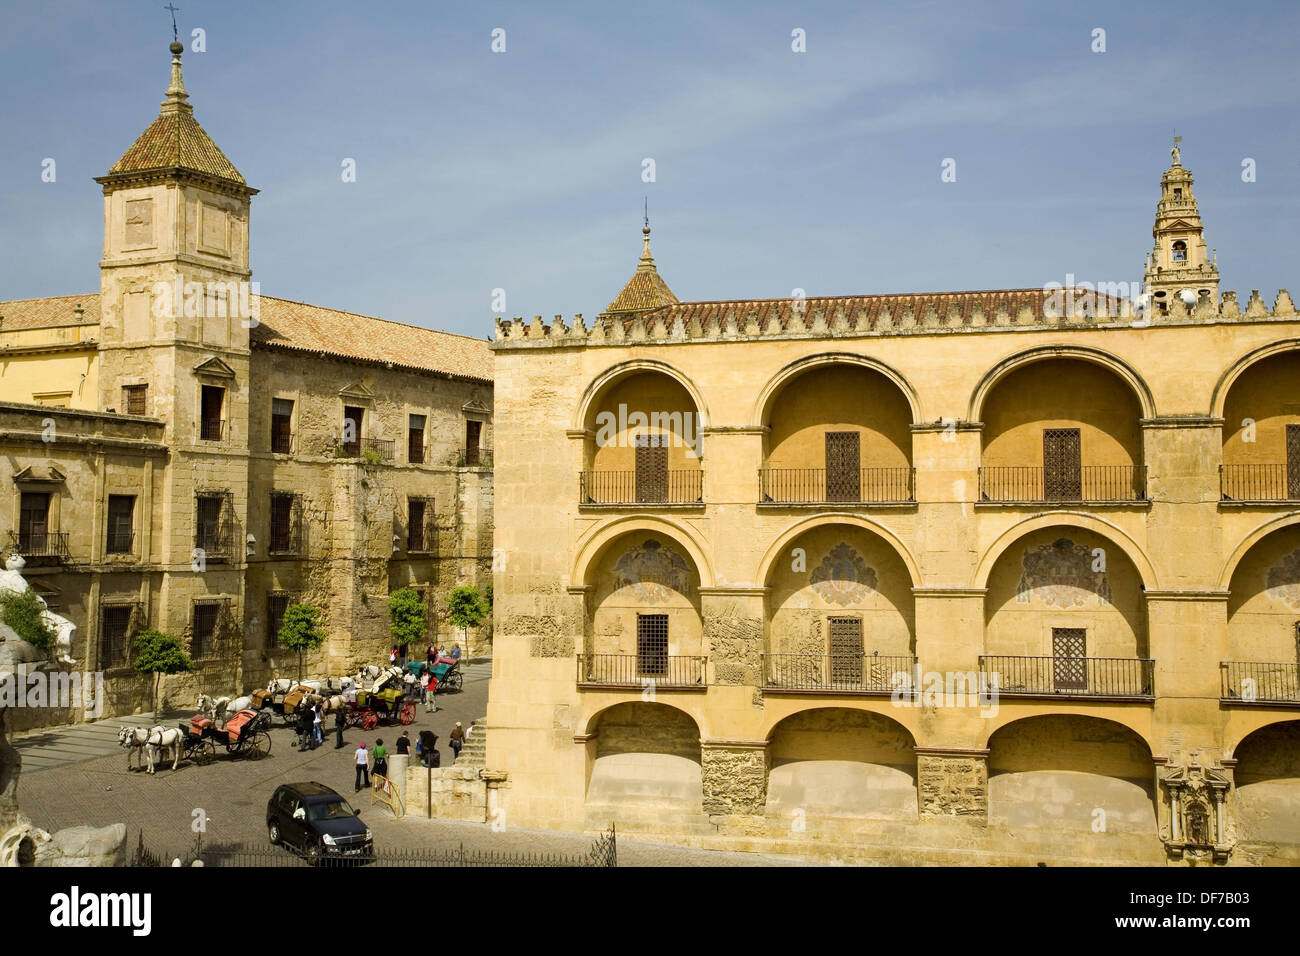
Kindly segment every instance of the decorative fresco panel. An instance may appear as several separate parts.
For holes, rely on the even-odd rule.
[[[642,544],[632,547],[619,558],[614,567],[615,589],[630,588],[636,601],[649,605],[667,603],[673,591],[689,597],[692,593],[694,572],[688,559],[655,539],[647,539]]]
[[[847,606],[861,603],[877,588],[878,580],[875,570],[869,566],[858,552],[845,542],[841,542],[832,548],[812,572],[810,578],[813,589],[824,601],[840,606]]]
[[[1093,600],[1098,604],[1109,605],[1113,599],[1106,572],[1093,570],[1096,559],[1093,549],[1066,538],[1060,538],[1050,543],[1026,549],[1022,557],[1023,572],[1017,587],[1017,603],[1029,604],[1035,598],[1047,605],[1062,608],[1083,607]]]
[[[1283,603],[1295,610],[1300,610],[1300,547],[1281,558],[1279,562],[1268,569],[1267,576],[1267,587],[1270,598]]]

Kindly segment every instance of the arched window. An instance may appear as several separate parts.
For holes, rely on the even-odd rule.
[[[1184,241],[1180,240],[1174,242],[1172,248],[1172,259],[1176,262],[1184,262],[1187,258],[1187,247]]]

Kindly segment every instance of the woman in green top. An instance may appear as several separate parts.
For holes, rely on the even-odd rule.
[[[383,745],[382,739],[377,739],[375,744],[371,751],[373,762],[372,774],[378,775],[387,776],[387,750]]]

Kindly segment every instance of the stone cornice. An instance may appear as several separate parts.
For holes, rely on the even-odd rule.
[[[735,749],[744,749],[763,750],[767,748],[769,744],[767,740],[719,739],[701,739],[700,743],[702,748]]]
[[[966,758],[987,758],[990,752],[989,748],[979,749],[927,747],[914,746],[913,750],[917,755],[932,756],[948,756]]]
[[[714,587],[702,587],[697,589],[701,596],[719,597],[736,596],[766,596],[771,588],[764,587],[742,586],[731,587],[727,586],[716,586]]]
[[[960,420],[941,420],[933,422],[909,425],[912,433],[949,432],[982,432],[985,426],[983,422],[976,422]]]
[[[1228,591],[1189,589],[1185,590],[1149,590],[1144,592],[1144,596],[1148,600],[1181,601],[1205,601],[1226,602],[1231,595]]]
[[[1224,419],[1211,416],[1197,415],[1188,415],[1184,416],[1159,416],[1147,419],[1141,419],[1139,423],[1143,429],[1203,428],[1221,428],[1224,424]]]
[[[915,587],[911,589],[914,596],[923,597],[964,598],[985,598],[988,588],[952,587],[946,587],[936,586],[934,587]]]

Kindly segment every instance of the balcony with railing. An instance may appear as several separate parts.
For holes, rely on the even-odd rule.
[[[287,430],[273,431],[271,436],[270,449],[273,454],[292,454],[294,451],[294,432]]]
[[[232,536],[228,528],[224,526],[216,526],[200,523],[196,528],[194,543],[195,549],[202,552],[207,560],[225,560],[231,556],[231,544]]]
[[[706,676],[707,657],[649,653],[645,654],[584,654],[577,657],[577,682],[580,687],[640,690],[648,685],[656,689],[703,691],[707,689]]]
[[[476,467],[489,468],[493,467],[493,449],[489,447],[472,447],[464,450],[460,459],[457,464],[461,467]]]
[[[1226,703],[1241,704],[1285,704],[1300,705],[1300,664],[1293,662],[1258,662],[1224,661],[1221,665],[1221,700]]]
[[[1266,463],[1228,464],[1220,464],[1221,500],[1225,502],[1250,503],[1294,502],[1300,499],[1300,468],[1291,467],[1284,463]]]
[[[67,532],[36,531],[10,531],[8,535],[11,550],[20,554],[28,563],[32,563],[32,559],[38,559],[41,563],[70,561],[69,536]]]
[[[129,556],[133,553],[134,535],[132,531],[114,529],[107,532],[105,551],[109,556]]]
[[[998,656],[980,655],[980,667],[990,689],[1004,697],[1074,697],[1081,698],[1150,701],[1154,696],[1154,661],[1150,659],[1130,658],[1114,658]]]
[[[1142,465],[1086,465],[1072,470],[1045,469],[1039,466],[1005,466],[983,467],[979,469],[980,498],[982,502],[1009,504],[1078,503],[1098,503],[1117,504],[1146,502],[1146,467]]]
[[[702,470],[686,469],[639,471],[635,470],[613,471],[584,471],[580,473],[579,506],[685,505],[702,505]]]
[[[226,420],[205,418],[199,421],[199,440],[212,442],[221,441],[225,437],[227,424]]]
[[[884,504],[907,504],[915,501],[915,469],[906,467],[890,468],[865,468],[836,471],[822,468],[762,468],[759,472],[759,505]]]
[[[891,695],[896,689],[911,686],[915,660],[912,655],[846,654],[817,655],[813,654],[778,653],[763,655],[763,685],[765,693],[853,695]]]
[[[345,458],[364,458],[369,457],[384,461],[392,461],[394,457],[394,441],[374,438],[361,438],[353,441],[344,441],[339,443],[336,449],[336,457]]]

